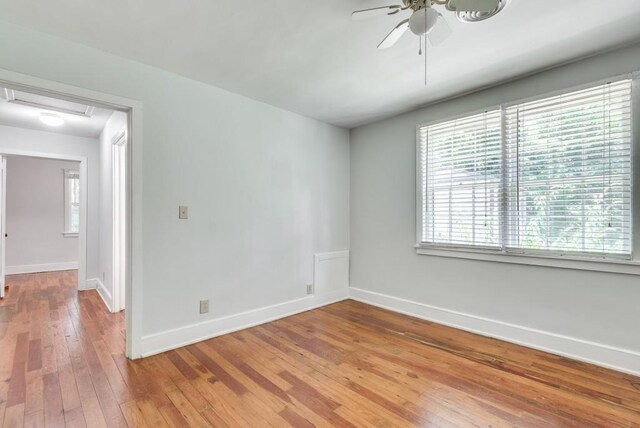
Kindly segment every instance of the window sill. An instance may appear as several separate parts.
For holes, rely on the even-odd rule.
[[[632,260],[609,260],[592,259],[564,256],[525,255],[521,254],[506,253],[489,250],[480,250],[456,248],[452,248],[434,247],[417,244],[416,249],[417,254],[440,257],[446,257],[486,261],[538,266],[615,273],[634,275],[640,275],[640,262]]]
[[[79,234],[78,232],[64,232],[62,233],[63,237],[68,238],[76,238],[80,235]]]

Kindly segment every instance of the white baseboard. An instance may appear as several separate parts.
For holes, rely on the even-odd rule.
[[[35,273],[71,270],[78,270],[78,264],[77,260],[72,262],[62,262],[54,263],[36,264],[28,265],[6,266],[6,275],[22,274]]]
[[[347,289],[321,295],[313,295],[298,299],[237,314],[210,320],[195,324],[142,337],[141,343],[142,357],[146,357],[229,333],[269,322],[343,300],[348,299],[348,291]]]
[[[97,278],[93,278],[89,279],[86,279],[85,283],[78,286],[79,291],[94,290],[98,289],[99,285],[99,279]]]
[[[494,338],[601,366],[634,375],[640,375],[640,352],[620,348],[553,333],[459,312],[357,288],[350,288],[349,294],[352,299],[368,304],[474,333]]]
[[[87,286],[86,290],[93,289],[97,290],[98,293],[102,299],[109,312],[114,312],[112,308],[112,297],[111,292],[107,289],[99,278],[95,278],[86,280]]]

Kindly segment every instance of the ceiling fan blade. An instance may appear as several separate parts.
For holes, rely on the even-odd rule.
[[[406,19],[398,24],[385,38],[377,47],[379,49],[385,49],[393,46],[404,34],[407,30],[409,26],[409,19]]]
[[[499,0],[450,0],[450,6],[457,11],[488,12],[486,13],[492,12],[499,6],[500,2]]]
[[[452,30],[444,17],[440,14],[437,22],[427,34],[427,38],[432,46],[436,46],[442,43],[452,34]]]
[[[363,20],[377,17],[382,16],[393,15],[399,12],[402,8],[402,6],[396,5],[392,5],[390,6],[386,6],[354,11],[351,16],[353,20]]]

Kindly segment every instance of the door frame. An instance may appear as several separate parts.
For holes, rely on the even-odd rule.
[[[86,157],[78,156],[57,154],[24,150],[19,150],[5,149],[0,147],[0,155],[5,156],[20,156],[44,159],[79,162],[80,186],[80,212],[78,240],[78,290],[86,290],[92,288],[87,285],[86,269],[87,249],[87,225],[88,203],[88,175],[87,164],[88,160]]]
[[[6,228],[6,165],[7,167],[6,157],[0,155],[0,232],[0,298],[5,298],[6,286]]]
[[[126,190],[126,221],[125,294],[126,354],[130,359],[142,358],[142,326],[143,279],[142,238],[142,171],[143,135],[142,130],[143,104],[139,101],[23,74],[7,70],[0,69],[0,85],[10,88],[71,101],[82,102],[109,109],[121,111],[127,114]]]
[[[125,275],[124,267],[126,264],[126,246],[122,244],[126,241],[126,231],[127,219],[125,214],[127,202],[126,199],[126,164],[127,134],[125,129],[111,141],[112,169],[112,253],[112,312],[118,312],[125,309],[126,300]],[[121,209],[124,205],[125,209]]]

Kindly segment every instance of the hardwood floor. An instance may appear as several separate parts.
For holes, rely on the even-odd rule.
[[[107,312],[96,291],[76,292],[76,271],[9,276],[10,292],[0,304],[0,421],[4,427],[70,426],[107,427],[129,426],[298,427],[503,426],[640,427],[640,378],[593,366],[385,311],[350,300],[138,361],[128,361],[124,356],[124,316]]]

